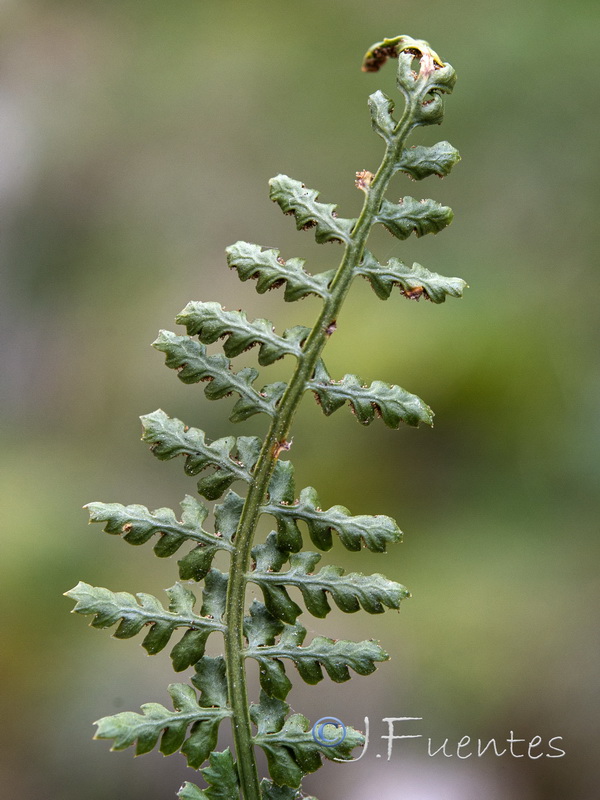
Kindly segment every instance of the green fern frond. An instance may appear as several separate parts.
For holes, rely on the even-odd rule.
[[[439,304],[445,302],[447,296],[456,297],[462,297],[467,284],[464,280],[455,277],[449,278],[433,273],[415,262],[410,268],[397,259],[392,259],[385,265],[380,265],[370,252],[366,251],[362,262],[356,269],[356,273],[366,278],[379,298],[385,300],[389,298],[393,288],[396,284],[403,295],[409,299],[418,300],[422,297],[434,303]]]
[[[177,793],[178,800],[212,800],[219,795],[210,795],[191,782],[186,781]],[[239,787],[238,792],[234,795],[224,795],[224,800],[239,800]],[[217,754],[211,753],[210,758]]]
[[[344,739],[338,744],[332,745],[323,744],[313,737],[310,723],[306,717],[301,714],[294,714],[286,719],[289,708],[287,704],[262,692],[260,704],[251,706],[250,711],[251,717],[258,729],[253,741],[265,751],[271,777],[277,785],[298,788],[304,775],[316,771],[322,764],[322,756],[332,760],[344,760],[349,759],[354,748],[364,743],[364,735],[350,727],[346,728]]]
[[[393,137],[397,123],[393,116],[395,105],[394,101],[378,89],[369,97],[368,101],[371,117],[372,127],[388,144]]]
[[[364,385],[361,379],[355,375],[345,375],[340,381],[332,381],[322,361],[319,361],[312,379],[307,382],[307,389],[313,391],[318,403],[327,417],[348,402],[355,416],[361,424],[368,425],[379,416],[389,428],[397,429],[403,423],[416,427],[421,423],[433,425],[433,412],[420,398],[396,385],[387,384],[381,381],[375,381],[369,386]]]
[[[288,786],[280,786],[264,778],[260,783],[261,793],[261,800],[318,800],[313,796],[309,797]]]
[[[270,190],[270,198],[279,205],[282,211],[295,217],[297,230],[303,230],[314,228],[316,241],[322,243],[329,241],[349,242],[351,232],[357,220],[339,218],[336,213],[336,205],[317,202],[319,192],[307,188],[304,184],[285,175],[279,175],[269,180]]]
[[[292,554],[282,551],[277,545],[277,534],[271,533],[264,544],[255,546],[251,552],[256,566],[246,577],[261,588],[267,610],[278,619],[293,624],[302,610],[289,596],[286,587],[296,587],[301,593],[307,610],[315,617],[324,618],[331,610],[329,594],[339,609],[346,613],[354,613],[362,609],[371,614],[381,614],[387,609],[398,609],[402,599],[410,597],[408,590],[400,584],[392,581],[380,574],[364,575],[360,573],[347,573],[340,567],[328,565],[315,572],[315,567],[321,559],[321,555],[309,551]],[[289,557],[289,570],[280,570]]]
[[[227,672],[225,660],[222,656],[213,657],[203,656],[194,666],[195,672],[191,679],[192,683],[200,693],[203,707],[229,707],[227,681]]]
[[[369,516],[365,515],[353,516],[348,509],[340,505],[336,505],[327,510],[322,510],[317,492],[313,487],[307,487],[300,492],[299,498],[295,499],[294,471],[291,462],[278,461],[269,488],[269,500],[261,508],[262,513],[271,515],[276,519],[277,527],[278,545],[284,550],[298,553],[302,548],[302,534],[297,522],[301,521],[306,524],[312,542],[321,550],[327,551],[333,546],[332,530],[336,532],[343,545],[349,550],[358,551],[364,546],[373,552],[385,552],[387,544],[401,541],[402,533],[393,519],[383,515]]]
[[[77,602],[73,611],[83,615],[94,615],[91,626],[97,628],[106,628],[118,624],[114,637],[121,639],[131,638],[147,626],[151,627],[141,644],[151,656],[165,649],[177,628],[186,628],[187,632],[171,652],[174,670],[179,672],[196,663],[204,655],[205,644],[211,632],[226,630],[222,620],[225,604],[226,583],[221,573],[213,569],[206,579],[201,616],[192,611],[197,599],[190,590],[178,583],[166,591],[170,601],[168,610],[164,608],[158,599],[146,593],[138,593],[135,597],[127,592],[114,593],[102,587],[95,587],[83,582],[64,594]]]
[[[415,180],[420,180],[433,175],[440,177],[446,177],[460,159],[460,155],[456,149],[446,141],[442,141],[428,147],[418,145],[404,150],[397,164],[397,169],[405,173]]]
[[[157,703],[148,703],[141,706],[142,714],[131,712],[124,712],[98,720],[95,738],[115,740],[111,750],[121,750],[136,745],[136,756],[153,751],[160,737],[159,751],[167,756],[180,750],[186,757],[188,765],[194,768],[200,767],[209,756],[216,746],[220,722],[233,713],[227,708],[204,707],[198,699],[194,690],[186,684],[172,684],[167,688],[173,702],[174,712]]]
[[[161,508],[151,512],[145,506],[137,505],[106,504],[97,502],[87,504],[91,522],[105,522],[104,532],[121,537],[131,545],[143,545],[155,536],[159,537],[153,549],[155,554],[162,558],[172,556],[187,541],[197,543],[196,547],[178,562],[180,578],[200,580],[209,570],[214,556],[219,549],[232,553],[234,546],[231,541],[236,528],[241,509],[234,497],[243,504],[242,499],[230,492],[223,505],[215,507],[217,535],[203,529],[202,525],[208,514],[208,508],[188,494],[181,503],[182,513],[180,522],[172,509]],[[231,510],[236,521],[231,525]],[[236,505],[234,510],[229,509],[232,502]]]
[[[229,419],[233,422],[241,422],[258,413],[264,413],[271,417],[276,416],[276,406],[287,386],[282,382],[266,385],[260,392],[252,386],[259,374],[255,369],[247,367],[236,373],[231,370],[231,361],[223,355],[207,355],[206,347],[188,336],[179,336],[163,329],[152,346],[166,354],[166,365],[170,368],[177,370],[179,379],[186,384],[207,382],[204,391],[207,398],[213,400],[226,397],[235,392],[241,396],[235,404]]]
[[[329,296],[328,288],[335,271],[330,270],[313,276],[304,270],[305,259],[293,258],[285,261],[279,257],[280,250],[274,249],[263,249],[259,246],[242,241],[239,241],[226,249],[228,266],[237,270],[239,276],[242,281],[257,279],[256,290],[260,294],[285,284],[284,301],[289,302],[296,301],[312,294],[326,300]]]
[[[384,266],[366,248],[373,226],[382,224],[399,239],[439,232],[452,221],[452,210],[435,202],[406,196],[396,204],[385,198],[391,179],[400,172],[415,180],[448,175],[461,156],[448,142],[408,148],[407,137],[417,128],[442,122],[445,97],[454,88],[455,72],[424,41],[401,35],[372,45],[362,65],[366,72],[377,72],[390,57],[398,59],[397,85],[406,103],[395,117],[394,101],[378,90],[368,98],[372,126],[387,144],[378,170],[356,172],[356,185],[365,195],[358,219],[338,217],[336,204],[318,202],[319,193],[282,174],[270,180],[270,198],[295,219],[297,230],[314,229],[316,242],[338,241],[344,250],[338,267],[315,275],[306,272],[303,258],[281,259],[279,250],[239,241],[227,248],[227,262],[243,282],[255,278],[258,294],[284,286],[284,301],[291,302],[313,295],[320,299],[318,315],[311,328],[299,325],[277,334],[268,319],[249,320],[243,310],[228,311],[216,302],[190,302],[175,320],[186,327],[187,336],[162,330],[154,344],[184,384],[201,384],[210,401],[236,395],[230,419],[239,423],[259,413],[270,418],[265,436],[227,436],[211,442],[202,430],[188,426],[160,410],[142,417],[143,438],[159,461],[183,456],[185,474],[198,477],[198,492],[215,504],[213,530],[206,530],[209,508],[189,495],[183,500],[180,520],[172,509],[90,502],[90,522],[104,522],[104,531],[136,546],[152,541],[155,554],[163,559],[191,546],[177,562],[181,580],[203,581],[201,611],[194,611],[195,595],[180,582],[168,590],[168,609],[150,594],[117,593],[81,582],[66,595],[76,601],[74,612],[92,617],[93,628],[116,628],[115,638],[130,638],[144,630],[143,646],[150,655],[165,649],[181,628],[183,635],[170,650],[175,671],[192,668],[191,684],[171,684],[172,711],[157,702],[143,705],[140,713],[125,712],[98,720],[97,738],[113,740],[113,750],[135,746],[138,755],[158,747],[165,755],[182,751],[190,766],[201,770],[207,789],[186,781],[179,791],[180,800],[309,800],[299,790],[303,776],[321,767],[323,757],[343,762],[366,740],[361,733],[336,720],[329,726],[325,717],[312,727],[305,716],[292,713],[284,701],[293,685],[284,663],[291,661],[303,681],[315,685],[327,674],[335,683],[371,673],[389,657],[375,640],[353,642],[316,635],[307,642],[307,629],[297,622],[303,608],[289,594],[297,589],[309,614],[324,619],[334,605],[347,614],[362,609],[373,615],[399,607],[409,590],[380,574],[365,575],[328,564],[316,571],[321,555],[303,549],[304,529],[318,550],[330,550],[335,533],[347,550],[381,553],[403,537],[397,523],[388,516],[353,515],[342,504],[323,510],[316,490],[309,485],[296,496],[293,464],[280,458],[292,445],[292,422],[304,393],[314,393],[326,416],[347,403],[359,421],[367,426],[378,415],[389,428],[432,423],[433,412],[421,399],[394,384],[375,381],[368,385],[352,373],[334,381],[324,366],[322,351],[336,327],[346,297],[358,275],[366,278],[379,298],[388,299],[395,285],[406,298],[442,304],[449,296],[461,298],[466,282],[434,273],[415,263],[410,268],[394,257]],[[230,359],[257,346],[259,365],[267,366],[291,354],[294,369],[288,381],[257,388],[258,370],[247,366],[235,372]],[[229,749],[216,753],[220,721],[231,717],[236,761]],[[259,663],[260,702],[252,705],[245,668],[249,658]],[[253,544],[261,516],[273,516],[276,527],[262,544]],[[205,655],[207,638],[216,631],[224,635],[224,656]],[[254,748],[263,748],[271,778],[260,780]],[[248,582],[260,589],[265,602],[246,603]],[[217,553],[230,560],[227,575],[213,566]],[[209,354],[206,346],[222,340],[223,354]],[[229,488],[238,481],[245,485],[243,497]]]
[[[259,319],[249,322],[244,311],[226,311],[220,304],[213,302],[190,302],[176,318],[176,322],[185,326],[189,336],[198,336],[201,342],[208,344],[215,342],[219,339],[226,338],[223,347],[226,356],[234,357],[259,344],[258,363],[263,366],[269,365],[289,354],[302,358],[302,344],[311,330],[303,326],[296,326],[285,331],[282,336],[275,335],[272,323],[264,319]]]
[[[292,687],[280,658],[293,661],[303,681],[314,685],[323,679],[323,668],[334,682],[341,683],[351,679],[349,668],[361,675],[371,674],[376,669],[375,662],[381,662],[390,658],[383,649],[373,641],[356,642],[335,640],[322,636],[315,636],[308,645],[301,647],[308,632],[299,624],[289,625],[274,618],[264,605],[255,600],[250,608],[250,614],[245,621],[244,631],[249,644],[244,655],[254,658],[259,663],[261,687],[269,696],[284,700]]]
[[[431,233],[437,233],[452,222],[453,214],[450,208],[428,199],[418,200],[409,196],[405,196],[396,204],[384,199],[375,220],[381,223],[395,236],[401,240],[407,239],[413,232],[418,237]]]
[[[239,793],[240,789],[238,776],[233,757],[229,748],[222,752],[215,752],[210,754],[209,766],[199,771],[208,785],[206,790],[201,790],[193,784],[186,782],[179,791],[177,796],[182,800],[239,800]]]
[[[212,753],[210,757],[210,767],[200,771],[209,785],[207,789],[203,790],[188,781],[182,786],[177,795],[180,800],[239,800],[240,785],[237,781],[237,774],[231,771],[229,762],[233,763],[229,749],[221,753]],[[318,800],[313,796],[309,796],[299,793],[297,789],[286,786],[280,786],[267,779],[263,779],[260,784],[261,800],[304,800]],[[228,754],[227,758],[217,759],[217,757],[223,757]]]
[[[205,434],[201,429],[190,428],[178,419],[169,417],[160,409],[152,413],[141,417],[143,428],[143,440],[151,445],[151,451],[159,460],[169,460],[178,456],[185,456],[184,469],[187,475],[194,476],[210,466],[216,468],[214,473],[198,481],[198,492],[210,500],[218,499],[235,480],[241,480],[247,483],[252,483],[251,470],[255,463],[260,451],[260,440],[256,437],[224,437],[209,444],[205,439]]]

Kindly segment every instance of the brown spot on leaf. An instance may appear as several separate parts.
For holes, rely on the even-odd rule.
[[[423,296],[428,297],[423,286],[417,286],[412,288],[408,288],[401,291],[402,294],[408,299],[417,301]]]

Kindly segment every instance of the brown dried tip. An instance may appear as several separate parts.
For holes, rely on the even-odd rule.
[[[362,170],[356,173],[356,177],[355,184],[356,188],[366,191],[371,184],[374,178],[374,174],[367,170]]]
[[[388,58],[394,58],[398,57],[398,48],[396,43],[392,45],[382,46],[376,47],[372,50],[368,51],[364,58],[362,66],[362,71],[367,72],[377,72],[384,65]]]
[[[373,45],[367,52],[363,60],[362,68],[363,72],[376,72],[384,65],[388,58],[398,58],[401,53],[407,53],[421,61],[421,71],[428,75],[434,70],[445,66],[439,56],[429,46],[427,42],[407,36],[398,36],[391,39],[386,39]]]

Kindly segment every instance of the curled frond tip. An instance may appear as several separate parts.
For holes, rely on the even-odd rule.
[[[398,58],[401,52],[409,52],[421,61],[421,68],[426,69],[429,64],[429,71],[443,67],[444,63],[435,51],[434,52],[425,40],[416,40],[409,36],[401,35],[390,39],[385,39],[372,45],[363,58],[362,68],[363,72],[378,72],[389,58]]]

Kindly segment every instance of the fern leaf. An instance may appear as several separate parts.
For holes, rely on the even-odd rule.
[[[315,227],[315,239],[319,243],[330,241],[350,242],[350,236],[356,220],[339,218],[335,213],[336,205],[317,202],[319,192],[307,188],[304,184],[285,175],[278,175],[270,180],[270,198],[277,203],[285,214],[290,214],[295,217],[297,230],[304,230]]]
[[[176,318],[177,323],[185,325],[188,335],[197,336],[205,344],[210,344],[221,338],[228,337],[222,348],[227,356],[234,357],[259,344],[258,363],[263,366],[271,364],[288,354],[301,358],[302,354],[301,344],[311,330],[303,326],[296,326],[285,331],[282,336],[275,335],[272,323],[264,319],[257,319],[250,323],[244,311],[227,311],[217,302],[190,302]]]
[[[454,277],[448,278],[429,271],[416,262],[410,267],[397,259],[393,258],[385,265],[380,265],[371,253],[366,251],[362,263],[355,270],[356,274],[362,275],[368,280],[378,297],[383,300],[388,299],[394,286],[398,285],[402,294],[409,299],[418,300],[422,297],[436,304],[445,302],[447,296],[456,297],[462,297],[464,289],[468,287],[464,280]]]
[[[151,449],[154,455],[161,460],[169,460],[181,455],[185,456],[184,471],[190,476],[196,475],[208,467],[215,467],[215,473],[198,480],[198,492],[208,499],[217,499],[235,480],[242,480],[248,483],[252,482],[251,471],[260,451],[260,440],[256,437],[224,437],[209,444],[205,440],[205,435],[202,430],[185,426],[183,422],[175,418],[170,418],[161,409],[140,418],[144,429],[142,440],[151,444]]]
[[[261,688],[271,697],[275,697],[284,700],[291,689],[292,685],[281,662],[270,658],[268,654],[262,659],[260,651],[262,647],[274,646],[277,638],[284,630],[284,624],[269,613],[265,606],[254,599],[249,609],[249,616],[244,618],[244,635],[248,643],[245,653],[246,657],[251,656],[258,662]]]
[[[183,558],[178,561],[179,575],[182,580],[193,580],[198,581],[205,577],[211,566],[213,557],[218,549],[225,549],[231,552],[233,548],[232,539],[236,531],[243,506],[244,499],[231,490],[226,494],[222,503],[214,506],[215,523],[215,538],[222,544],[209,547],[200,545],[193,549]]]
[[[367,425],[373,421],[375,416],[379,416],[389,428],[398,429],[401,422],[417,428],[420,423],[433,425],[433,412],[420,398],[396,385],[387,384],[381,381],[375,381],[369,386],[364,385],[361,379],[355,375],[346,375],[339,381],[332,381],[321,359],[317,365],[313,379],[307,382],[306,387],[314,392],[315,396],[325,415],[329,416],[348,401],[354,414],[360,423]]]
[[[421,180],[432,175],[443,177],[447,176],[460,158],[459,152],[448,141],[441,141],[432,146],[415,146],[403,150],[397,165],[397,169],[404,172],[415,180]]]
[[[293,258],[285,261],[279,257],[280,250],[274,249],[263,249],[259,246],[242,241],[239,241],[226,249],[228,266],[236,269],[241,280],[257,279],[256,289],[260,294],[285,284],[284,301],[293,302],[312,294],[325,299],[329,296],[328,287],[335,271],[331,270],[315,275],[310,274],[304,270],[305,259]]]
[[[313,796],[308,796],[298,792],[296,789],[286,786],[280,786],[264,778],[260,783],[261,795],[261,800],[318,800]]]
[[[289,555],[290,568],[283,572],[278,571],[289,556],[276,546],[277,534],[271,533],[264,544],[255,546],[251,552],[256,565],[247,578],[261,588],[268,611],[278,619],[293,624],[302,610],[289,596],[285,586],[295,586],[301,593],[307,609],[314,617],[325,618],[331,609],[328,593],[342,612],[353,613],[361,609],[372,614],[382,613],[387,609],[399,609],[401,600],[411,596],[406,588],[380,574],[364,575],[360,573],[346,573],[343,568],[328,564],[315,574],[314,570],[322,556],[310,551]]]
[[[412,197],[406,195],[397,205],[384,199],[377,215],[376,220],[384,225],[393,235],[402,240],[406,239],[414,232],[418,238],[429,233],[437,233],[452,222],[453,215],[452,210],[448,207],[428,199],[419,201]]]
[[[136,744],[136,756],[152,751],[161,738],[159,749],[165,755],[170,755],[180,750],[187,758],[188,765],[195,768],[200,767],[214,749],[217,743],[219,723],[226,717],[231,716],[231,710],[224,708],[207,708],[199,704],[195,691],[187,684],[172,684],[167,688],[173,702],[174,712],[157,703],[148,703],[141,706],[142,713],[124,712],[100,719],[95,723],[98,727],[95,739],[114,739],[112,750],[122,750]]]
[[[240,790],[238,775],[231,751],[228,747],[224,752],[211,752],[209,766],[200,771],[208,786],[207,790],[201,790],[193,784],[186,782],[177,795],[182,800],[239,800]]]
[[[249,712],[258,729],[254,740],[265,752],[271,777],[276,785],[298,788],[305,774],[315,772],[322,764],[321,756],[332,760],[349,759],[354,748],[364,743],[364,735],[350,727],[346,728],[343,740],[332,746],[317,741],[313,736],[310,724],[307,718],[300,714],[293,714],[286,721],[285,717],[289,710],[289,705],[275,698],[270,698],[263,691],[259,705],[252,705]],[[286,799],[290,796],[270,794],[273,800]]]
[[[178,370],[178,376],[182,382],[189,384],[208,381],[204,391],[207,398],[212,400],[224,398],[234,392],[239,394],[240,398],[236,403],[230,416],[231,422],[240,422],[258,413],[264,413],[272,417],[276,415],[276,406],[286,387],[285,383],[280,382],[266,386],[259,392],[252,385],[259,373],[253,368],[247,367],[236,373],[231,370],[231,361],[223,355],[207,355],[205,346],[188,336],[180,336],[168,331],[161,331],[153,346],[166,354],[166,365],[170,368]]]
[[[175,671],[181,671],[195,663],[202,657],[208,636],[214,631],[224,631],[225,627],[221,620],[224,607],[224,588],[216,570],[206,584],[202,616],[195,614],[193,610],[196,598],[190,590],[178,583],[166,591],[170,601],[168,610],[152,595],[139,593],[135,596],[126,592],[114,593],[102,587],[94,587],[82,581],[65,595],[77,602],[73,611],[83,615],[94,615],[91,626],[97,628],[107,628],[119,623],[114,636],[121,639],[132,638],[146,626],[151,626],[142,643],[149,655],[154,655],[165,648],[177,628],[188,628],[183,637],[173,649],[171,655]],[[221,610],[215,615],[215,609]]]
[[[223,656],[212,657],[204,656],[194,665],[195,673],[191,679],[192,684],[201,692],[202,705],[206,707],[228,707],[227,675],[225,660]]]
[[[210,796],[193,783],[186,781],[178,791],[177,796],[180,800],[209,800]],[[230,800],[239,800],[239,792],[230,798]],[[211,754],[212,759],[213,754]]]
[[[393,100],[378,89],[376,92],[369,96],[368,101],[373,129],[387,142],[389,142],[394,132],[397,123],[393,117],[393,113],[395,105]]]
[[[349,668],[361,675],[371,674],[376,669],[375,662],[386,661],[390,657],[373,640],[358,642],[333,640],[322,636],[316,636],[307,646],[301,647],[308,632],[300,624],[288,625],[275,619],[261,603],[255,600],[250,608],[250,616],[245,619],[244,631],[248,641],[248,647],[245,652],[247,657],[253,658],[259,663],[261,688],[270,696],[284,700],[293,686],[286,674],[281,658],[293,661],[304,681],[314,685],[323,679],[323,668],[334,682],[345,682],[351,678]],[[275,642],[275,636],[279,636],[279,641]]]
[[[182,513],[180,522],[172,510],[164,507],[151,512],[145,506],[137,505],[106,504],[97,502],[86,505],[90,515],[90,522],[105,522],[104,532],[122,536],[123,540],[133,545],[143,545],[156,535],[160,537],[154,546],[154,553],[161,558],[172,556],[187,541],[196,542],[197,546],[178,562],[180,578],[199,580],[204,577],[210,568],[214,555],[218,550],[233,551],[234,547],[231,541],[235,528],[225,528],[217,523],[218,535],[207,532],[201,527],[208,513],[208,508],[188,494],[181,503]],[[217,506],[215,510],[217,517],[222,506]]]
[[[196,785],[186,781],[178,791],[177,796],[180,800],[208,800],[209,796]],[[239,800],[239,793],[230,800]]]
[[[368,516],[364,515],[353,516],[348,509],[340,505],[333,506],[327,510],[322,510],[316,490],[310,486],[302,490],[299,499],[295,499],[293,468],[291,462],[278,461],[270,485],[268,502],[260,508],[263,514],[271,514],[277,521],[277,543],[281,549],[298,553],[302,548],[302,535],[298,524],[299,520],[306,523],[311,540],[321,550],[330,550],[333,544],[332,531],[337,533],[342,543],[348,550],[359,551],[363,545],[373,552],[385,552],[387,544],[401,541],[402,533],[393,519],[384,515]]]

